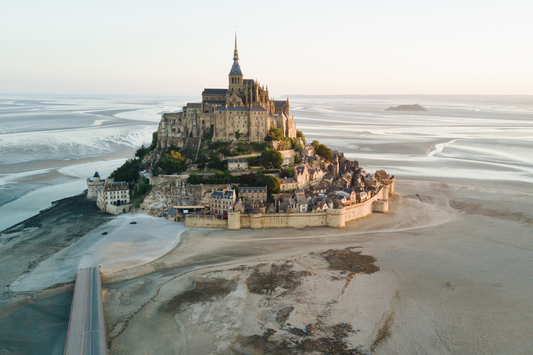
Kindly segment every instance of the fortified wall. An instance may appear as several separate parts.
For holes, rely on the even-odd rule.
[[[322,227],[326,226],[334,228],[344,228],[346,223],[369,215],[374,212],[380,213],[384,213],[388,212],[388,200],[394,190],[394,180],[391,180],[388,185],[383,185],[379,191],[371,198],[361,203],[344,207],[339,209],[328,209],[324,212],[310,213],[274,213],[242,214],[239,212],[230,212],[227,220],[218,219],[214,216],[187,216],[185,220],[185,226],[189,227],[210,228],[226,228],[230,230],[239,230],[242,228],[261,229],[266,228],[295,228],[299,229],[307,227]]]

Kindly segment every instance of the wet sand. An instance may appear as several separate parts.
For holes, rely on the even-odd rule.
[[[309,351],[337,354],[377,353],[382,354],[458,354],[528,353],[533,349],[529,339],[533,329],[530,317],[533,308],[529,295],[533,285],[531,252],[533,248],[531,189],[514,196],[489,183],[466,184],[400,180],[390,214],[376,214],[349,224],[346,229],[264,230],[244,230],[233,232],[223,230],[191,229],[182,234],[180,245],[165,256],[147,265],[104,276],[106,321],[110,354],[148,353],[167,354],[288,354]],[[350,250],[363,257],[377,259],[373,265],[380,271],[367,272],[333,266],[326,253],[346,253]],[[356,256],[347,255],[345,264],[363,265]]]
[[[55,202],[55,206],[35,216],[0,233],[0,266],[2,273],[0,280],[0,354],[62,354],[67,330],[74,284],[73,282],[55,285],[51,288],[24,292],[13,292],[9,286],[19,278],[28,275],[42,263],[52,257],[57,253],[81,240],[87,233],[112,219],[111,215],[101,212],[92,201],[87,200],[84,196],[76,196]]]
[[[110,354],[200,354],[296,354],[312,352],[338,354],[378,353],[383,354],[491,354],[532,352],[530,337],[532,332],[530,291],[533,287],[533,262],[530,256],[533,249],[533,192],[529,185],[519,186],[520,194],[513,194],[490,182],[397,180],[397,194],[392,200],[389,214],[375,214],[349,224],[342,230],[326,228],[230,231],[217,229],[189,229],[182,233],[178,245],[154,261],[104,269],[103,281],[107,338]],[[0,261],[3,271],[0,300],[0,354],[62,353],[74,282],[59,283],[45,289],[16,292],[9,288],[21,277],[41,268],[87,239],[113,217],[97,210],[92,201],[77,197],[64,200],[57,206],[1,234],[2,250]],[[117,233],[129,234],[125,228],[114,227]]]

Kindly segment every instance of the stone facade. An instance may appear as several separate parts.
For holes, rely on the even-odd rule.
[[[125,182],[107,182],[97,190],[97,205],[101,210],[116,215],[126,212],[131,208],[130,193],[129,185]]]
[[[229,159],[228,162],[228,170],[233,171],[247,171],[248,169],[248,160],[244,159]]]
[[[212,215],[214,215],[218,217],[222,217],[227,216],[230,211],[232,211],[234,205],[236,201],[236,195],[234,190],[226,189],[222,191],[214,191],[211,195],[209,202],[210,210]]]
[[[251,79],[244,79],[238,60],[237,42],[235,41],[233,64],[229,76],[228,89],[204,89],[201,103],[188,103],[183,107],[182,112],[163,114],[158,130],[158,148],[166,148],[172,145],[183,147],[187,137],[200,137],[213,128],[213,140],[236,140],[241,139],[254,142],[262,142],[267,135],[269,129],[273,127],[281,129],[286,137],[296,138],[296,125],[290,114],[290,106],[288,98],[283,101],[272,100],[269,96],[268,87],[261,86],[259,82]]]
[[[239,199],[242,200],[250,202],[254,202],[259,201],[266,202],[267,200],[267,187],[239,187],[238,191],[239,193]]]
[[[92,178],[87,178],[87,185],[88,187],[87,198],[92,199],[96,199],[98,190],[99,189],[105,185],[105,180],[102,180],[99,175],[96,171]]]
[[[230,230],[238,230],[242,228],[260,229],[267,228],[291,228],[322,227],[326,226],[334,228],[344,228],[347,223],[367,216],[375,212],[380,213],[384,213],[388,211],[388,203],[390,191],[394,189],[394,180],[392,177],[390,185],[385,185],[381,187],[373,197],[361,203],[351,205],[338,208],[327,208],[325,211],[313,213],[264,213],[244,214],[241,212],[229,212],[227,221],[216,221],[213,219],[202,217],[188,216],[185,220],[185,226],[190,227],[226,228]]]

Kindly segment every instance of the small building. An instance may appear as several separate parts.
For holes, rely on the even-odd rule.
[[[263,202],[267,201],[267,187],[239,187],[238,192],[239,199],[244,200],[250,202],[263,201]]]
[[[92,178],[87,178],[87,183],[88,189],[87,194],[87,198],[92,199],[96,199],[98,190],[100,188],[105,185],[105,180],[101,179],[98,172],[95,172],[95,173]]]
[[[294,190],[298,189],[298,182],[293,178],[281,178],[279,179],[280,183],[280,190],[283,191],[287,191]]]
[[[236,201],[236,195],[234,190],[227,188],[221,191],[214,191],[211,195],[209,203],[210,207],[211,214],[223,218],[227,218],[229,212],[232,211],[234,205]]]
[[[111,214],[117,215],[128,212],[131,207],[130,190],[127,182],[107,182],[97,190],[97,206],[102,210]]]
[[[248,170],[248,160],[244,159],[229,159],[228,162],[228,169],[231,171],[244,171]]]

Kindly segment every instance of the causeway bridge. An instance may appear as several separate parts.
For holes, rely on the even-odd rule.
[[[103,355],[107,353],[105,327],[104,318],[100,267],[92,267],[78,270],[75,287],[64,354],[67,355]]]

